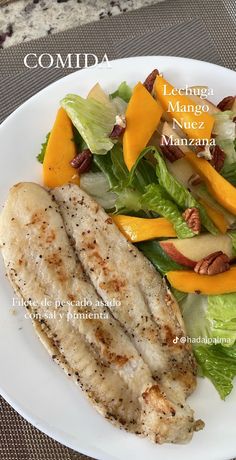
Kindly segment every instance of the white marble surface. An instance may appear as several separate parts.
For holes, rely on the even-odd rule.
[[[103,18],[112,16],[130,11],[146,6],[158,3],[158,0],[119,0],[115,1],[101,0],[19,0],[0,7],[0,47],[5,48],[24,41],[30,40],[54,33],[93,21],[102,20]]]

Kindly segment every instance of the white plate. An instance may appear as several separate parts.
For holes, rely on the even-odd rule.
[[[4,269],[1,259],[0,272],[1,287],[0,318],[0,393],[14,408],[30,422],[45,433],[64,444],[80,452],[102,460],[127,460],[131,458],[138,460],[149,459],[174,460],[224,460],[232,458],[236,453],[236,426],[235,419],[236,387],[225,403],[221,401],[216,391],[208,380],[199,379],[198,388],[188,400],[196,412],[196,417],[202,418],[206,422],[205,430],[194,434],[192,441],[186,445],[166,445],[160,446],[117,429],[99,415],[86,400],[79,388],[74,385],[58,366],[54,364],[35,334],[29,320],[24,319],[24,309],[19,307],[14,315],[11,309],[13,292],[4,276]],[[61,98],[68,92],[74,92],[84,96],[98,80],[106,90],[113,91],[121,81],[125,80],[132,85],[141,80],[155,67],[159,68],[171,82],[180,87],[186,84],[207,85],[214,88],[215,94],[211,99],[216,102],[235,92],[235,72],[204,62],[181,58],[159,56],[132,58],[111,62],[111,69],[100,68],[87,69],[74,73],[54,83],[33,97],[13,113],[2,125],[0,132],[0,189],[1,205],[4,203],[9,187],[20,181],[41,181],[41,166],[36,162],[36,157],[46,133],[50,130]]]

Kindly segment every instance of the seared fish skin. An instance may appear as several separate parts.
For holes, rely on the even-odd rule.
[[[37,314],[41,319],[34,319],[33,323],[39,336],[51,355],[80,386],[100,413],[117,425],[129,431],[148,437],[155,442],[184,442],[190,440],[196,425],[192,411],[183,400],[183,396],[171,398],[161,375],[158,382],[135,342],[130,341],[128,327],[122,328],[122,321],[116,320],[106,307],[98,307],[97,303],[102,301],[89,278],[85,273],[65,229],[64,223],[55,199],[40,186],[30,183],[21,183],[12,188],[0,219],[0,245],[8,277],[16,293],[29,303],[30,312]],[[87,298],[91,304],[89,311],[97,315],[96,319],[77,319],[74,315],[85,311],[83,307],[70,306],[72,301],[82,301]],[[52,304],[50,308],[43,306],[45,299]],[[58,299],[66,305],[62,307],[55,304]],[[77,196],[76,200],[80,199],[81,191],[76,187]],[[108,319],[100,319],[101,310]],[[71,211],[71,203],[68,195],[68,207]],[[157,368],[163,369],[163,364]],[[35,305],[30,304],[31,299]]]

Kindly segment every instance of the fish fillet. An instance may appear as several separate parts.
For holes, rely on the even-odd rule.
[[[96,202],[77,186],[67,185],[51,191],[58,204],[65,223],[67,232],[73,242],[79,258],[84,268],[102,299],[109,304],[114,299],[120,304],[111,310],[113,315],[122,325],[137,349],[150,368],[154,377],[164,385],[169,398],[176,397],[183,401],[196,387],[196,365],[189,345],[178,340],[185,335],[184,324],[178,306],[172,297],[161,277],[152,265],[135,246],[126,240],[112,220]]]
[[[97,289],[97,277],[92,279],[78,249],[74,249],[74,236],[69,229],[69,217],[64,215],[64,209],[59,209],[54,197],[38,185],[30,183],[20,183],[11,189],[5,206],[0,218],[0,244],[8,277],[16,293],[29,304],[28,308],[33,317],[33,324],[41,340],[53,358],[82,389],[99,412],[115,424],[129,431],[148,437],[155,442],[184,442],[190,439],[194,430],[198,428],[198,422],[194,422],[193,412],[186,403],[177,385],[174,391],[175,397],[171,397],[171,388],[167,388],[172,380],[169,376],[163,381],[164,355],[147,361],[144,353],[137,345],[137,334],[134,327],[135,340],[131,340],[134,313],[127,311],[127,325],[122,319],[119,308],[110,309],[102,304],[104,289]],[[77,201],[90,199],[78,188],[69,188],[60,191],[69,190],[73,195],[65,197],[67,211],[74,209],[74,193]],[[181,358],[192,360],[191,351],[186,349]],[[158,379],[154,369],[154,359],[158,359]],[[150,310],[153,330],[157,320]],[[143,302],[148,305],[147,293],[143,292]],[[75,224],[75,229],[80,229],[79,219]],[[89,307],[82,306],[85,299],[89,303]],[[84,319],[85,312],[93,316]],[[144,343],[148,343],[150,339],[147,334]],[[177,375],[180,370],[178,357]],[[87,211],[91,212],[89,200]],[[96,214],[103,213],[99,207]],[[180,327],[176,316],[175,323]],[[104,231],[101,225],[101,236]],[[192,381],[196,379],[192,373]],[[95,232],[92,225],[91,233]],[[121,268],[118,263],[117,270]],[[91,217],[96,218],[93,213]]]

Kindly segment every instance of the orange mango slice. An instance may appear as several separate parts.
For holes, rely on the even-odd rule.
[[[207,187],[209,191],[220,204],[234,215],[236,215],[236,188],[215,170],[215,169],[208,161],[203,158],[199,158],[194,152],[189,151],[185,153],[185,157],[190,163],[205,182]]]
[[[70,161],[76,156],[76,147],[73,141],[73,130],[71,121],[64,109],[60,108],[57,113],[56,119],[53,126],[46,149],[43,165],[43,179],[44,185],[51,188],[63,185],[69,182],[79,184],[79,177],[75,169],[70,165]]]
[[[157,218],[151,219],[141,218],[123,215],[116,215],[111,217],[120,230],[126,237],[129,241],[134,242],[138,242],[160,237],[175,237],[176,233],[174,229],[172,224],[165,218]]]
[[[192,271],[171,271],[166,274],[167,278],[171,285],[173,287],[183,292],[190,293],[197,293],[207,295],[219,295],[227,293],[231,293],[236,292],[236,266],[232,266],[229,271],[215,275],[210,276],[208,275],[201,275]]]
[[[154,84],[154,90],[157,98],[166,112],[173,119],[174,117],[176,121],[181,124],[181,128],[190,139],[205,139],[210,140],[214,122],[214,118],[208,113],[202,111],[200,105],[197,107],[197,104],[189,97],[183,94],[179,94],[175,88],[166,80],[160,75],[158,75]],[[196,108],[200,109],[200,114],[196,113]],[[193,111],[189,111],[191,107],[193,107]]]
[[[140,153],[144,149],[158,125],[162,116],[163,110],[159,103],[154,99],[140,81],[134,89],[126,111],[126,127],[123,138],[124,160],[129,171],[135,163]]]
[[[228,224],[223,214],[208,204],[205,200],[201,198],[201,199],[198,200],[203,206],[205,209],[208,215],[222,234],[226,234],[228,228]]]

